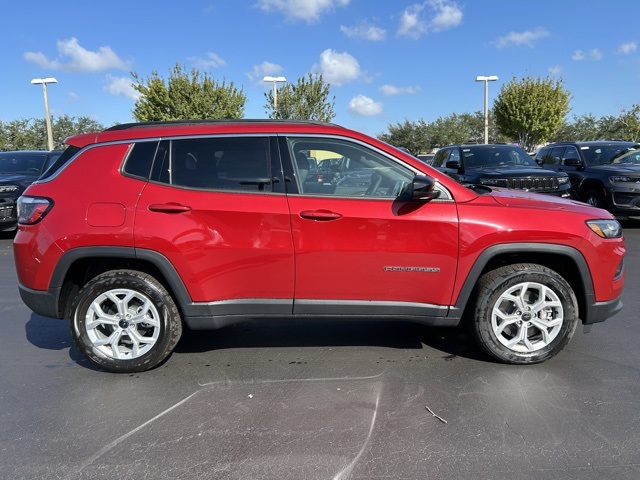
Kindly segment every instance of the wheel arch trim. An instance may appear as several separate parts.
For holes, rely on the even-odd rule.
[[[562,256],[571,260],[578,270],[584,293],[584,304],[586,310],[583,314],[583,323],[592,323],[588,320],[593,316],[596,304],[595,299],[595,293],[590,271],[586,260],[579,250],[569,246],[553,244],[533,243],[510,243],[490,246],[477,257],[464,282],[454,306],[451,308],[450,315],[461,317],[464,310],[481,275],[491,260],[501,255],[522,253],[527,254],[553,254]]]
[[[55,295],[56,311],[58,311],[60,299],[57,293],[61,291],[64,281],[72,265],[77,261],[91,257],[114,258],[142,260],[148,262],[157,268],[163,276],[181,309],[187,314],[192,301],[186,287],[178,273],[167,257],[155,251],[130,247],[114,247],[93,246],[89,247],[78,247],[64,253],[57,263],[51,278],[48,292]]]

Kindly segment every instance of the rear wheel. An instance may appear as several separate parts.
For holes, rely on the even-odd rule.
[[[478,293],[475,308],[475,314],[470,323],[472,335],[480,346],[493,357],[503,362],[515,364],[525,364],[541,362],[557,354],[569,341],[575,332],[578,322],[577,314],[578,310],[576,297],[569,284],[556,272],[546,267],[535,264],[515,264],[502,267],[483,275],[478,283]]]
[[[181,336],[182,328],[181,318],[175,303],[164,287],[152,276],[137,271],[127,270],[118,270],[106,272],[94,278],[83,287],[76,297],[72,310],[71,330],[74,341],[83,354],[103,368],[112,372],[140,372],[156,367],[170,355]]]

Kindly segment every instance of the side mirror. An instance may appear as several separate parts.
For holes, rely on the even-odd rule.
[[[411,200],[418,201],[428,201],[438,197],[440,193],[439,191],[434,191],[435,183],[433,179],[424,175],[416,175],[413,180],[410,186],[410,191],[408,193]]]
[[[578,159],[572,159],[566,159],[564,160],[564,164],[565,166],[580,167],[582,166],[582,161]]]
[[[449,169],[453,169],[458,170],[460,167],[460,162],[457,160],[453,160],[451,161],[447,161],[445,165],[446,168]]]

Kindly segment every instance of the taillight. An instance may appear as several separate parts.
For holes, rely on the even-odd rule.
[[[50,199],[42,197],[19,196],[17,203],[17,215],[18,223],[28,225],[34,224],[40,221],[50,211],[53,206],[53,201]]]

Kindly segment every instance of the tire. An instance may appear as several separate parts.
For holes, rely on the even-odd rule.
[[[601,192],[594,190],[589,190],[585,195],[583,202],[598,208],[605,208],[604,202],[604,198]]]
[[[182,332],[182,323],[180,314],[174,300],[164,287],[153,277],[138,271],[126,270],[107,271],[89,281],[78,293],[72,306],[71,323],[71,331],[73,339],[79,350],[92,361],[107,371],[122,373],[142,372],[160,365],[172,352],[179,340]]]
[[[554,356],[567,344],[574,334],[579,323],[577,300],[573,291],[564,278],[549,268],[535,264],[522,263],[505,266],[487,273],[479,279],[474,314],[470,322],[471,334],[481,348],[494,358],[504,363],[517,364],[530,364],[542,362]]]

